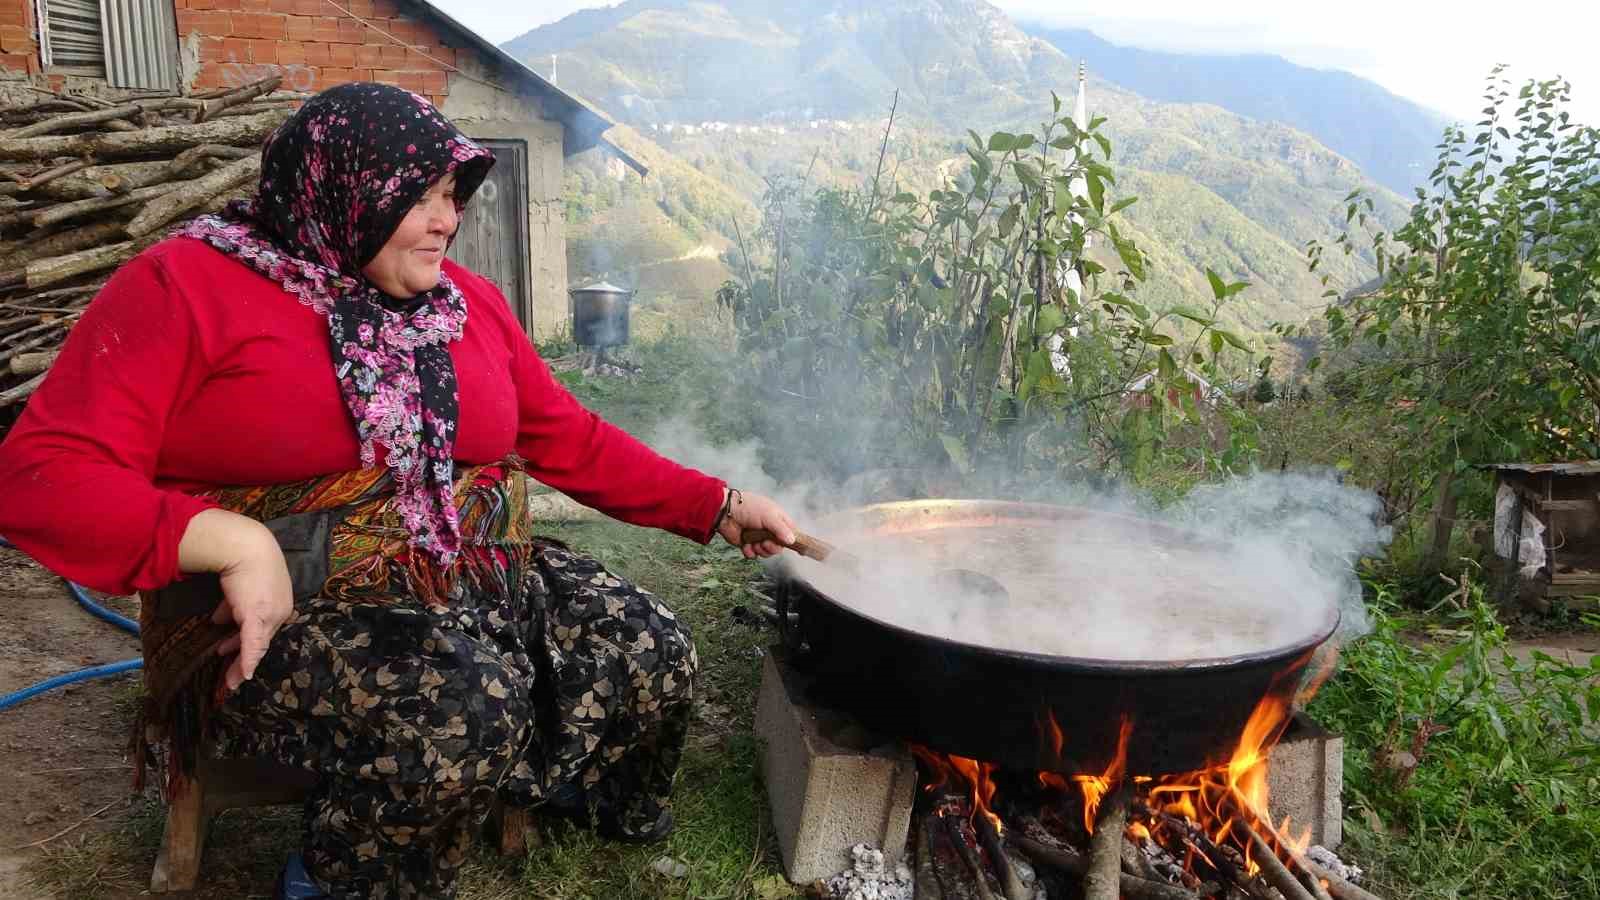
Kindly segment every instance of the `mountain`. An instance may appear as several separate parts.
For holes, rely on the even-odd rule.
[[[1031,130],[1050,113],[1051,91],[1068,98],[1077,85],[1076,63],[1051,42],[1026,33],[996,8],[981,0],[818,0],[804,5],[767,0],[629,0],[619,6],[582,12],[509,41],[505,49],[544,72],[555,54],[559,83],[635,129],[625,146],[673,157],[752,202],[770,177],[813,171],[813,183],[856,183],[873,174],[890,101],[899,95],[887,167],[903,186],[925,191],[942,172],[960,171],[965,130]],[[1330,240],[1345,224],[1345,195],[1359,189],[1375,199],[1380,220],[1394,222],[1406,204],[1352,161],[1291,124],[1248,117],[1214,104],[1165,102],[1120,86],[1095,69],[1088,85],[1090,113],[1106,117],[1122,194],[1142,197],[1124,216],[1156,263],[1149,299],[1204,299],[1204,267],[1252,285],[1234,319],[1258,331],[1273,320],[1301,318],[1322,303],[1320,285],[1305,271],[1304,244]],[[656,184],[658,206],[675,222],[735,237],[727,219],[686,214],[672,184]],[[1340,285],[1364,282],[1372,272],[1361,257],[1329,254],[1324,267]],[[602,213],[587,222],[593,235],[610,224]]]
[[[1024,24],[1025,32],[1048,42],[1107,79],[1150,100],[1172,103],[1209,103],[1255,120],[1280,122],[1301,130],[1357,164],[1368,176],[1407,197],[1424,180],[1436,160],[1436,146],[1448,121],[1447,117],[1395,95],[1375,83],[1346,72],[1302,67],[1272,54],[1204,55],[1152,51],[1114,45],[1089,31]]]

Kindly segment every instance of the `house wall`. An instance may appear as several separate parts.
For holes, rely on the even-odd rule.
[[[324,0],[174,0],[185,91],[193,92],[240,86],[277,73],[283,76],[282,89],[311,92],[353,81],[376,81],[400,86],[426,96],[474,138],[523,140],[528,147],[530,304],[529,331],[533,336],[548,336],[568,327],[563,180],[563,125],[547,119],[537,95],[505,86],[523,83],[519,75],[500,71],[501,65],[435,27],[404,0],[340,0],[352,16],[343,15]],[[41,76],[54,86],[117,93],[88,79],[40,74],[32,0],[0,0],[0,101],[10,95],[3,80]]]
[[[569,315],[565,245],[565,207],[562,195],[564,155],[562,126],[541,116],[538,98],[497,87],[505,82],[494,77],[493,71],[470,59],[461,66],[461,73],[451,73],[450,91],[440,109],[471,136],[489,139],[521,140],[528,149],[528,216],[530,296],[531,311],[526,323],[531,336],[537,338],[554,336],[568,327]]]
[[[28,0],[0,0],[0,70],[36,75],[40,69],[37,44],[34,37],[36,30],[32,3]]]

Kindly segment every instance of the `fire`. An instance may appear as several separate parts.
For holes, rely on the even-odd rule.
[[[1101,801],[1111,786],[1121,782],[1125,773],[1128,741],[1131,735],[1133,724],[1131,719],[1124,716],[1119,727],[1118,745],[1113,759],[1104,772],[1098,776],[1075,776],[1073,780],[1080,786],[1084,800],[1084,821],[1087,832],[1093,834],[1095,820]]]
[[[996,788],[993,777],[997,767],[993,764],[980,762],[961,756],[937,754],[921,746],[912,745],[911,749],[937,777],[937,781],[930,782],[926,789],[931,792],[952,781],[951,775],[958,775],[970,791],[970,799],[974,817],[982,814],[994,827],[997,834],[1003,833],[1003,820],[993,811],[992,803]]]
[[[1173,852],[1191,872],[1198,859],[1214,869],[1226,861],[1212,858],[1230,846],[1249,876],[1259,871],[1252,831],[1275,853],[1284,857],[1301,856],[1310,845],[1311,829],[1302,829],[1298,837],[1290,837],[1294,824],[1286,819],[1276,827],[1269,816],[1268,757],[1289,725],[1295,704],[1309,698],[1332,671],[1332,653],[1325,657],[1305,687],[1296,692],[1296,682],[1313,657],[1309,652],[1282,672],[1256,706],[1227,758],[1196,772],[1150,777],[1128,773],[1128,749],[1135,724],[1126,716],[1121,720],[1115,756],[1101,773],[1066,775],[1050,771],[1037,772],[1037,784],[1056,795],[1081,801],[1083,826],[1092,835],[1103,799],[1119,785],[1130,782],[1135,803],[1128,818],[1127,834],[1137,842],[1153,841]],[[970,794],[974,817],[982,814],[999,830],[1004,823],[995,810],[995,766],[962,757],[947,756],[918,747],[912,748],[939,780],[930,790],[958,776],[964,793]],[[1041,744],[1059,764],[1070,740],[1051,713],[1039,721]]]

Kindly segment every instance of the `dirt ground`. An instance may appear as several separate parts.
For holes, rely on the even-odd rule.
[[[51,895],[29,885],[22,869],[48,850],[82,841],[120,826],[135,805],[125,753],[138,682],[137,672],[63,687],[0,713],[0,890],[0,900],[30,900]],[[86,613],[69,595],[63,582],[15,551],[0,548],[0,634],[4,634],[0,663],[0,694],[9,693],[55,675],[139,656],[138,639]],[[109,600],[107,606],[135,618],[133,605],[123,600]]]

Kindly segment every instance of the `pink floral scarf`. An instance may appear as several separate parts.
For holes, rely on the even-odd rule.
[[[362,466],[375,467],[379,446],[395,481],[396,503],[410,531],[411,545],[447,565],[460,549],[460,528],[452,495],[453,453],[459,400],[449,343],[461,338],[468,311],[464,297],[446,275],[434,289],[403,301],[387,296],[360,273],[384,246],[417,200],[440,178],[455,172],[457,209],[463,208],[494,162],[492,153],[461,133],[423,97],[385,84],[355,83],[332,88],[308,101],[265,143],[259,189],[253,198],[231,204],[221,216],[200,217],[175,233],[204,241],[280,284],[291,295],[327,318],[335,375],[357,431]]]

